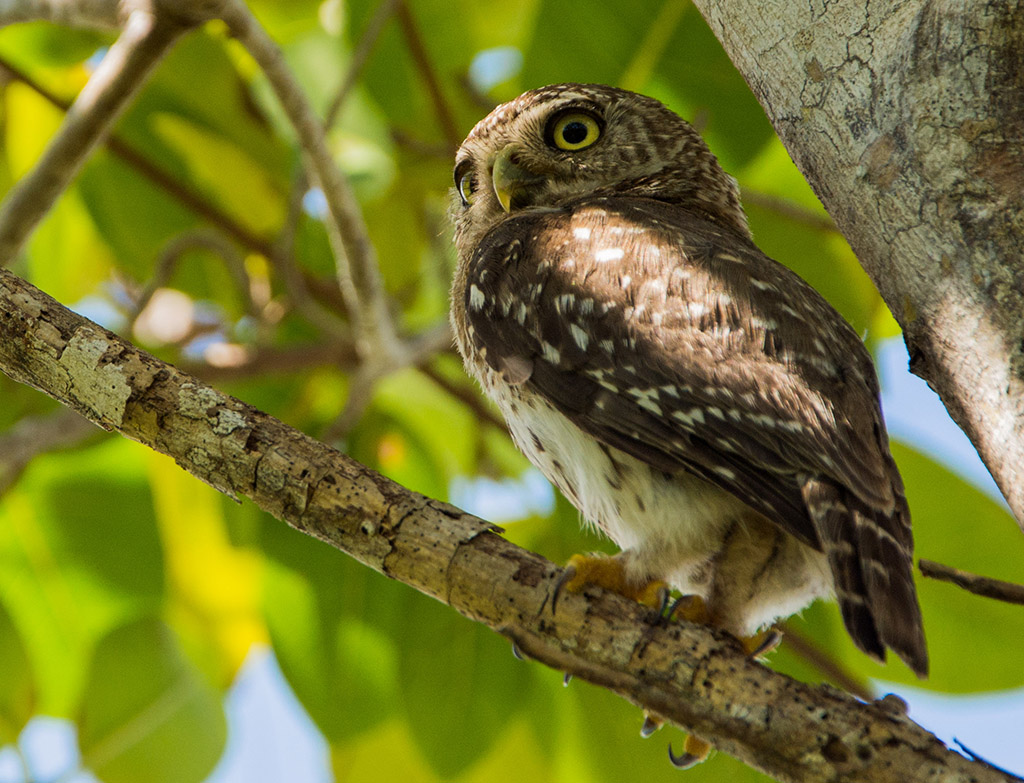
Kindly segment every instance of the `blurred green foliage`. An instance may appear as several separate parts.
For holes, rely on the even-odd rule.
[[[33,714],[55,715],[76,721],[85,764],[104,781],[201,781],[223,749],[225,731],[220,699],[253,644],[270,644],[294,693],[327,739],[339,781],[678,780],[664,758],[664,739],[641,743],[637,709],[581,682],[564,689],[559,674],[513,658],[505,640],[256,511],[248,502],[237,506],[138,445],[109,437],[63,453],[41,453],[0,500],[0,744],[11,744]],[[345,332],[329,248],[314,198],[295,198],[300,157],[292,133],[256,65],[220,25],[211,23],[178,44],[34,236],[15,270],[63,301],[312,435],[328,432],[347,402],[351,366],[324,349]],[[607,4],[591,0],[411,0],[407,25],[388,19],[329,135],[332,150],[356,189],[400,325],[410,335],[444,321],[452,257],[445,219],[453,143],[443,118],[449,115],[461,136],[493,105],[531,87],[559,81],[603,81],[655,95],[696,123],[749,196],[751,225],[765,250],[809,279],[873,342],[897,330],[872,286],[782,148],[757,104],[694,8],[683,0],[644,0]],[[456,477],[517,478],[527,467],[451,354],[383,380],[343,443],[350,455],[410,487],[444,499]],[[35,162],[109,37],[32,23],[0,30],[0,58],[19,70],[0,81],[0,189],[9,189]],[[898,445],[921,556],[1024,582],[1024,540],[1005,511],[930,459]],[[953,693],[1024,685],[1014,651],[1024,633],[1021,613],[935,582],[919,585],[934,664],[928,687]],[[280,45],[315,106],[324,111],[347,74],[377,0],[280,3],[254,0],[250,4]],[[815,605],[791,625],[855,677],[917,683],[900,663],[881,668],[852,647],[833,606]],[[508,537],[557,561],[609,545],[579,530],[577,513],[560,498],[551,514],[510,524]],[[55,405],[34,391],[0,376],[0,436],[18,423],[53,414]],[[688,774],[688,780],[754,780],[762,777],[722,755]],[[797,676],[820,680],[823,674],[785,644],[773,665]],[[139,294],[160,273],[163,285],[136,321]],[[444,113],[425,86],[427,66],[441,88]],[[313,310],[331,313],[339,332],[311,317]],[[426,63],[410,47],[410,27],[424,45]],[[481,73],[486,62],[512,66]]]

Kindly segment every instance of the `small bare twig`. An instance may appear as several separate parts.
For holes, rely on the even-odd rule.
[[[921,559],[919,563],[919,568],[923,576],[952,583],[968,591],[977,595],[1009,603],[1024,605],[1024,586],[967,572],[929,560]]]
[[[339,283],[353,324],[358,353],[367,360],[385,366],[393,366],[402,354],[402,347],[396,337],[375,254],[360,209],[349,184],[336,165],[327,146],[323,124],[313,111],[296,79],[285,63],[280,50],[241,0],[225,0],[220,13],[233,34],[246,48],[262,69],[299,137],[307,166],[323,192],[328,205],[329,217],[325,224],[335,253]]]
[[[795,203],[779,197],[755,191],[744,189],[742,193],[742,199],[744,203],[756,206],[823,232],[838,233],[838,229],[829,217],[820,215]]]
[[[74,178],[89,155],[144,82],[147,75],[171,45],[186,29],[180,22],[167,19],[148,10],[134,9],[129,15],[122,33],[112,46],[70,108],[61,127],[34,168],[13,189],[0,209],[0,267],[13,260],[28,237]]]
[[[129,326],[130,328],[147,305],[156,291],[166,285],[184,254],[191,250],[206,249],[221,257],[240,291],[245,303],[247,312],[251,315],[258,316],[258,309],[252,299],[248,275],[245,270],[243,261],[234,245],[226,241],[217,233],[206,231],[197,231],[183,234],[171,239],[164,248],[158,260],[153,274],[138,295],[130,313]]]
[[[0,0],[0,27],[13,23],[35,21],[47,21],[63,25],[78,27],[93,27],[103,29],[115,29],[119,26],[121,5],[117,0]]]
[[[103,434],[103,430],[79,414],[67,408],[62,408],[50,415],[22,418],[10,429],[0,436],[0,497],[4,494],[16,481],[30,461],[39,454],[78,445],[87,439]]]
[[[414,19],[405,0],[399,0],[397,7],[397,16],[410,53],[430,95],[439,124],[451,154],[458,148],[462,140],[450,109],[444,96]]]
[[[783,644],[791,648],[793,652],[818,670],[831,682],[865,701],[872,701],[876,695],[864,680],[846,669],[831,655],[806,636],[793,628],[791,624],[785,622],[780,624],[783,631]]]
[[[229,366],[215,366],[208,363],[200,363],[184,360],[176,364],[183,370],[210,383],[228,382],[269,375],[302,372],[318,367],[336,367],[344,371],[352,371],[357,365],[358,360],[350,342],[339,340],[330,342],[307,345],[293,345],[281,348],[263,347],[250,351],[243,361]]]
[[[356,83],[386,23],[395,12],[401,0],[382,0],[363,32],[354,50],[347,70],[325,114],[324,125],[329,129],[334,125],[342,107]]]
[[[454,383],[434,368],[428,365],[421,368],[422,372],[449,395],[468,407],[480,422],[485,423],[503,432],[507,432],[507,425],[496,413],[487,406],[482,395],[467,387]]]

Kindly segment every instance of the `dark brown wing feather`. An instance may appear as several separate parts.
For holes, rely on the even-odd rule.
[[[526,212],[503,222],[486,235],[471,258],[465,304],[474,342],[494,369],[529,368],[517,378],[545,397],[586,432],[666,472],[689,471],[729,491],[803,541],[828,553],[846,626],[859,646],[880,658],[888,644],[921,674],[928,666],[911,574],[909,517],[899,476],[891,459],[878,405],[878,386],[868,354],[856,334],[813,289],[746,240],[665,203],[636,199],[592,198],[562,210]]]

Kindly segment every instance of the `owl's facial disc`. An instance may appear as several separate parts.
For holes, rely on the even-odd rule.
[[[529,190],[543,182],[545,178],[522,167],[512,160],[516,151],[513,145],[508,145],[501,150],[493,162],[491,173],[491,182],[495,195],[503,210],[508,213],[514,208],[520,206],[529,201]]]

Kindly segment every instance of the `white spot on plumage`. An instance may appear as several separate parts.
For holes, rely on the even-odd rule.
[[[596,262],[602,263],[619,260],[623,258],[624,252],[622,248],[614,247],[616,248],[603,248],[595,252],[594,257]]]
[[[470,297],[469,302],[471,310],[480,310],[484,305],[486,298],[483,292],[475,283],[470,286]]]
[[[577,324],[574,323],[570,325],[570,332],[574,340],[582,351],[586,351],[589,344],[589,335]]]
[[[708,308],[701,302],[692,301],[687,303],[686,308],[691,319],[697,319],[707,314]]]
[[[542,354],[545,360],[553,364],[560,364],[560,352],[556,347],[547,342],[542,342]]]
[[[591,229],[588,227],[578,227],[573,230],[574,235],[577,239],[584,240],[588,240],[591,235]]]
[[[556,309],[560,314],[564,314],[572,309],[575,303],[575,298],[573,294],[567,293],[558,296],[555,301],[555,305]]]

